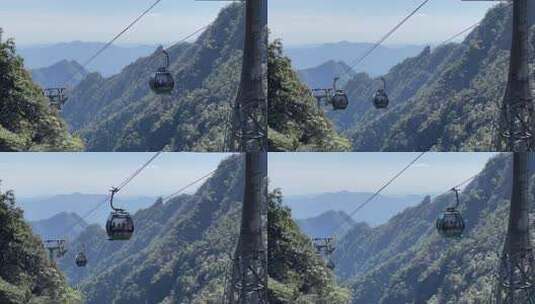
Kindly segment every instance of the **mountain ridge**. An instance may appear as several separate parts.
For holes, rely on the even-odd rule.
[[[88,73],[79,63],[73,60],[69,61],[64,59],[53,64],[47,67],[32,69],[30,71],[33,81],[40,85],[43,88],[51,88],[72,87],[77,85]]]
[[[52,63],[64,60],[71,61],[84,62],[105,45],[105,42],[77,41],[70,41],[51,44],[39,45],[25,45],[20,48],[19,52],[24,59],[27,67],[34,70],[49,67]],[[90,72],[97,72],[106,77],[119,73],[121,69],[133,62],[140,57],[149,55],[153,50],[157,48],[157,45],[122,45],[112,44],[107,51],[93,61],[89,66]]]
[[[364,53],[372,47],[374,43],[351,42],[345,41],[309,45],[295,46],[287,46],[285,53],[292,61],[296,69],[300,70],[314,67],[331,60],[341,61],[348,65],[355,60],[355,57]],[[384,46],[380,46],[367,60],[359,66],[357,72],[365,72],[374,76],[385,74],[392,67],[408,57],[414,56],[421,51],[424,46],[418,45],[401,45],[397,46],[389,45]]]
[[[341,211],[350,214],[357,205],[355,204],[365,201],[375,193],[369,192],[356,192],[342,191],[340,192],[330,192],[296,196],[289,195],[285,197],[285,202],[292,210],[292,214],[299,220],[317,216],[329,210]],[[408,207],[415,205],[425,197],[425,195],[409,195],[399,196],[379,195],[372,203],[355,215],[353,219],[358,222],[365,221],[374,226],[384,223],[391,217]]]

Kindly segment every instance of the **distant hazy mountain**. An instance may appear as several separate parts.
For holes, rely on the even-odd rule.
[[[317,66],[330,60],[343,61],[347,64],[354,62],[358,57],[369,49],[373,45],[369,43],[358,43],[343,41],[342,42],[321,44],[317,45],[291,46],[286,47],[285,52],[287,56],[291,58],[294,68],[300,70]],[[366,72],[373,76],[385,74],[392,67],[405,59],[416,55],[422,51],[423,46],[415,45],[408,45],[404,46],[380,46],[360,65],[356,69],[357,72]]]
[[[33,233],[39,235],[42,239],[53,238],[66,238],[69,240],[73,240],[77,238],[80,233],[86,229],[88,225],[78,214],[74,213],[63,212],[43,220],[30,222]]]
[[[311,88],[328,88],[332,87],[333,83],[333,79],[338,75],[340,75],[347,71],[350,77],[345,78],[340,80],[337,84],[338,87],[342,88],[348,80],[357,74],[351,70],[348,65],[341,61],[330,60],[320,65],[312,68],[300,70],[298,72],[299,78],[304,82]]]
[[[26,46],[18,48],[18,53],[24,58],[26,68],[33,69],[47,67],[58,61],[67,60],[74,60],[80,63],[84,63],[89,58],[105,44],[100,42],[87,42],[76,41],[49,45]],[[104,76],[110,76],[118,73],[127,65],[133,62],[140,57],[148,55],[156,50],[156,45],[145,45],[123,46],[112,45],[88,66],[88,70],[101,73]]]
[[[316,217],[296,221],[303,233],[307,235],[312,238],[317,237],[327,237],[336,234],[337,237],[341,237],[347,231],[352,228],[355,222],[349,215],[342,211],[336,211],[330,210]]]
[[[73,60],[70,61],[66,60],[62,60],[48,67],[30,70],[33,80],[43,88],[50,87],[59,87],[74,86],[78,84],[88,73],[79,63]]]
[[[311,195],[293,196],[286,196],[285,201],[286,205],[292,209],[292,213],[296,219],[304,219],[316,217],[330,210],[343,211],[349,214],[361,203],[370,197],[373,193],[361,192],[350,192],[345,191],[333,193],[323,193]],[[402,211],[408,207],[418,204],[424,197],[424,195],[386,196],[379,195],[376,199],[358,212],[352,219],[357,222],[364,222],[370,225],[374,226],[385,223],[393,216]]]
[[[105,195],[74,193],[72,194],[65,194],[49,197],[27,198],[18,198],[19,205],[24,209],[24,216],[27,221],[37,221],[47,219],[61,212],[76,213],[82,217],[108,197]],[[134,212],[142,208],[146,208],[153,204],[157,197],[146,197],[142,196],[128,197],[124,197],[118,196],[115,201],[116,205],[125,208],[130,212]],[[110,210],[109,205],[105,204],[96,210],[89,218],[85,219],[88,223],[96,223],[103,224],[109,214]]]

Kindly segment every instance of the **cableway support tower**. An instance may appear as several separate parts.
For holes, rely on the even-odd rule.
[[[531,163],[535,160],[533,153],[515,152],[513,155],[513,184],[508,227],[507,233],[499,265],[494,288],[489,304],[505,304],[528,303],[535,303],[535,257],[530,237],[530,228],[529,213],[530,209],[528,184],[529,185],[530,172],[529,168]]]

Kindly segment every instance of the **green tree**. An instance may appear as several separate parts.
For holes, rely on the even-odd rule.
[[[71,151],[84,149],[79,139],[70,135],[67,131],[65,124],[56,110],[49,107],[47,101],[39,87],[33,83],[30,75],[24,68],[22,58],[16,54],[15,42],[11,39],[2,42],[2,31],[0,28],[0,151]]]
[[[268,55],[268,118],[269,129],[268,142],[270,151],[345,151],[351,148],[349,141],[336,133],[331,123],[326,117],[322,111],[317,108],[316,101],[311,92],[299,79],[297,74],[292,68],[290,59],[284,56],[281,40],[276,40],[269,46]]]
[[[284,206],[282,192],[276,189],[269,195],[268,204],[268,270],[269,276],[268,293],[270,304],[306,303],[313,304],[344,304],[350,301],[350,293],[347,289],[337,286],[335,280],[333,272],[328,268],[322,258],[317,255],[310,239],[301,232],[298,226],[292,218],[290,209]]]
[[[81,303],[81,297],[79,293],[68,287],[62,274],[47,258],[45,250],[40,239],[32,234],[31,228],[24,220],[22,210],[16,206],[15,196],[12,191],[0,192],[0,304],[72,304]]]

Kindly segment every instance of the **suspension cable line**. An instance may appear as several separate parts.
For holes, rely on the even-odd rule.
[[[481,24],[481,22],[476,22],[476,23],[466,28],[460,32],[443,41],[443,42],[437,45],[437,46],[441,46],[449,43],[460,36],[471,30],[475,28]],[[508,3],[508,4],[503,6],[503,8],[508,8],[512,6],[512,3]]]
[[[480,25],[480,22],[478,22],[466,28],[460,32],[456,34],[445,40],[439,44],[437,45],[440,46],[445,45],[469,31],[475,28]]]
[[[184,186],[172,194],[164,198],[163,201],[166,202],[180,194],[192,186],[205,179],[206,179],[214,174],[217,170],[218,169],[216,169]]]
[[[156,153],[147,161],[131,175],[124,180],[117,188],[117,192],[118,192],[128,184],[146,168],[151,163],[159,156],[163,153],[163,151],[159,151]]]
[[[118,39],[128,31],[135,25],[153,9],[163,0],[157,0],[151,5],[137,17],[121,31],[117,34],[94,54],[81,65],[85,68],[107,49]],[[78,71],[69,78],[65,83],[70,83],[80,72]]]
[[[404,167],[374,193],[349,214],[349,217],[353,217],[355,214],[372,201],[384,190],[388,187],[397,179],[407,171],[411,167],[422,157],[423,157],[426,152],[425,151],[420,153]],[[337,226],[334,230],[334,235],[346,223],[344,222]]]
[[[178,190],[164,198],[163,201],[164,203],[168,201],[182,193],[194,185],[208,178],[214,174],[218,170],[214,168],[214,170],[193,181],[178,189]],[[124,183],[128,180],[132,180],[136,176],[154,160],[161,152],[159,152],[150,159],[141,167],[133,174],[122,183],[121,182],[122,187],[118,189],[120,189],[129,183]],[[110,200],[110,196],[108,195],[105,200],[99,203],[93,208],[80,217],[85,220],[103,206]],[[77,222],[62,234],[65,235],[72,231],[76,226],[81,224]]]
[[[352,217],[361,209],[366,205],[372,201],[376,196],[396,179],[403,174],[403,172],[412,166],[418,159],[422,157],[425,152],[423,152],[419,155],[390,180],[382,187],[369,198],[355,209],[349,216]],[[452,189],[458,189],[470,182],[474,180],[480,173],[477,173],[457,184],[445,191],[437,196],[443,195],[452,191]],[[341,223],[334,231],[334,235],[344,224],[345,223]]]
[[[470,177],[458,184],[450,188],[450,190],[444,192],[441,194],[444,194],[450,191],[451,191],[451,189],[458,189],[460,188],[469,182],[475,179],[479,174],[479,173]]]
[[[155,7],[163,0],[158,0],[155,2],[125,28],[108,42],[106,44],[87,60],[81,65],[85,68],[95,59],[114,43],[118,39],[129,30],[137,23]],[[170,44],[166,49],[168,49],[177,44],[184,42],[197,34],[203,30],[207,29],[211,24],[209,24],[197,29],[183,38],[175,42]]]
[[[129,183],[137,176],[152,162],[160,155],[161,155],[162,151],[156,153],[147,161],[131,175],[126,178],[117,189],[116,193],[123,188]],[[85,220],[111,199],[111,195],[106,195],[106,199],[96,205],[95,207],[91,209],[82,216],[81,217],[82,220]],[[76,226],[81,224],[80,222],[76,222],[62,234],[65,235],[72,231]]]
[[[425,0],[415,8],[410,14],[405,17],[389,31],[375,43],[375,44],[356,60],[349,64],[343,72],[340,77],[347,76],[350,71],[360,64],[372,53],[380,46],[393,34],[412,17],[431,0]]]
[[[157,0],[140,15],[125,28],[114,37],[91,57],[81,66],[85,67],[90,63],[103,52],[108,48],[119,38],[129,30],[137,23],[155,7],[163,0]]]
[[[169,46],[165,48],[167,49],[169,49],[173,46],[177,44],[182,43],[194,36],[203,30],[207,29],[211,24],[209,24],[204,26],[200,28],[199,28],[193,32],[189,34],[183,38],[175,42],[168,45]]]

